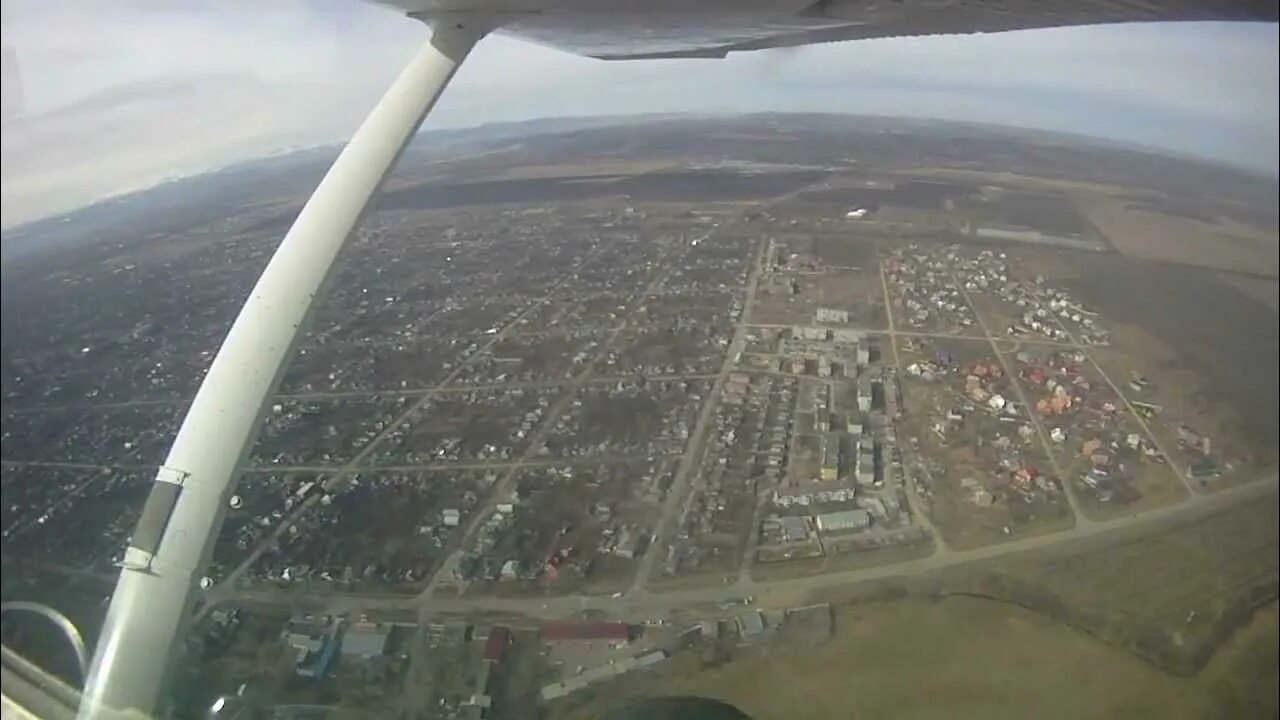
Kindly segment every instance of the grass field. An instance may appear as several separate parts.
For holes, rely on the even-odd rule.
[[[1273,279],[1266,279],[1225,273],[1221,273],[1220,277],[1234,286],[1245,294],[1269,307],[1273,312],[1280,311],[1280,283]]]
[[[1273,497],[1271,501],[1242,505],[1186,526],[1172,526],[1159,532],[1073,554],[1014,557],[988,567],[1008,581],[1009,588],[994,594],[1022,604],[1019,593],[1026,592],[1036,597],[1029,605],[1134,653],[1167,670],[1187,675],[1197,672],[1231,632],[1244,621],[1262,599],[1274,599],[1280,568],[1278,511]]]
[[[1086,215],[1120,253],[1137,258],[1168,261],[1225,270],[1274,274],[1277,266],[1277,244],[1275,235],[1224,218],[1212,223],[1128,207],[1120,200],[1099,200],[1084,204]]]
[[[1221,718],[1246,709],[1264,711],[1275,706],[1275,604],[1271,605],[1201,677],[1186,679],[1167,675],[1127,654],[1021,608],[970,598],[953,598],[936,602],[920,599],[843,608],[836,616],[837,638],[817,646],[781,643],[746,653],[726,663],[694,672],[695,667],[669,667],[652,676],[638,675],[594,694],[594,701],[556,709],[549,717],[590,718],[636,694],[700,695],[729,701],[757,720],[820,718],[1067,718]],[[1269,646],[1272,675],[1256,672],[1266,665]]]
[[[548,718],[593,718],[637,695],[701,695],[728,701],[758,720],[777,718],[1147,718],[1275,717],[1277,710],[1277,506],[1272,498],[1223,511],[1193,524],[1177,525],[1085,549],[1018,556],[960,568],[916,583],[905,583],[835,608],[835,637],[819,645],[789,642],[783,635],[762,646],[725,654],[685,652],[647,673],[636,673],[549,707]]]
[[[1242,414],[1232,403],[1226,402],[1204,378],[1181,362],[1177,351],[1146,330],[1130,324],[1118,324],[1114,347],[1093,349],[1090,354],[1108,375],[1119,384],[1130,401],[1153,403],[1163,409],[1159,415],[1148,420],[1146,425],[1177,466],[1184,471],[1199,455],[1179,447],[1176,433],[1180,425],[1187,425],[1212,439],[1213,457],[1223,468],[1223,475],[1206,483],[1206,489],[1217,490],[1256,478],[1267,468],[1276,466],[1277,454],[1273,436],[1268,440],[1264,434],[1253,427],[1249,416]],[[1140,391],[1129,386],[1128,382],[1136,373],[1150,380],[1150,386]]]

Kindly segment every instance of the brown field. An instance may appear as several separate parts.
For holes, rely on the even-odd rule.
[[[819,273],[778,273],[778,277],[794,277],[799,287],[799,293],[794,295],[784,289],[768,290],[762,285],[751,313],[750,322],[764,324],[811,324],[817,307],[829,307],[849,311],[849,324],[858,328],[881,329],[887,326],[883,303],[883,292],[876,267],[871,265],[860,270]]]
[[[1036,556],[1015,557],[984,566],[978,572],[992,571],[973,588],[999,577],[993,584],[1006,586],[992,595],[1036,609],[1137,655],[1170,672],[1189,676],[1199,671],[1216,649],[1265,600],[1274,600],[1280,573],[1280,546],[1277,542],[1279,512],[1274,497],[1229,508],[1193,523],[1167,525],[1159,530],[1079,551],[1052,551]],[[968,583],[977,575],[969,572]]]
[[[1280,310],[1280,283],[1275,280],[1241,275],[1230,273],[1221,273],[1219,277],[1250,297],[1269,307],[1274,312]]]
[[[1181,471],[1186,472],[1187,466],[1196,459],[1193,453],[1179,447],[1177,437],[1178,426],[1187,425],[1212,438],[1212,455],[1224,465],[1222,477],[1204,483],[1205,489],[1215,490],[1256,479],[1276,462],[1276,447],[1259,443],[1233,408],[1219,401],[1200,376],[1177,361],[1177,354],[1153,336],[1138,328],[1126,327],[1117,337],[1116,348],[1091,350],[1090,355],[1119,386],[1128,400],[1157,405],[1164,409],[1159,414],[1144,421],[1152,436]],[[1137,392],[1126,383],[1136,372],[1150,380],[1150,386]]]
[[[1280,262],[1280,247],[1275,234],[1222,218],[1213,224],[1146,210],[1127,208],[1122,200],[1115,199],[1099,200],[1082,203],[1082,210],[1120,253],[1133,257],[1275,276]]]
[[[668,159],[648,160],[604,161],[585,163],[557,163],[538,165],[519,166],[501,169],[486,176],[491,178],[518,179],[577,177],[595,177],[615,175],[632,175],[667,169],[677,166],[677,161]]]
[[[1042,177],[1014,172],[998,172],[952,168],[917,168],[910,171],[910,175],[925,178],[975,182],[1025,190],[1056,192],[1075,192],[1088,195],[1109,194],[1123,194],[1128,188],[1103,182],[1083,181],[1052,177]]]

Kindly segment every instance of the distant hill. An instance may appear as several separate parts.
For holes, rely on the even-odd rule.
[[[1128,171],[1118,164],[1113,173],[1133,172],[1135,180],[1172,181],[1179,171],[1195,171],[1200,185],[1206,172],[1227,192],[1244,191],[1249,203],[1261,196],[1265,218],[1275,214],[1276,180],[1129,145],[1059,133],[971,123],[876,116],[770,113],[739,116],[657,115],[544,119],[423,132],[406,153],[396,177],[439,172],[439,161],[517,142],[520,150],[538,162],[620,156],[643,157],[646,153],[724,158],[731,156],[763,162],[813,162],[852,157],[871,166],[904,154],[917,153],[919,161],[965,167],[982,157],[997,163],[1001,148],[1013,143],[1030,143],[1080,148],[1083,153],[1075,163],[1044,169],[1052,175],[1094,171],[1120,151],[1132,159]],[[306,195],[315,186],[339,150],[337,145],[297,151],[234,165],[198,176],[169,181],[154,187],[95,203],[76,211],[5,230],[0,241],[0,261],[7,266],[17,259],[101,242],[117,244],[189,229],[232,216],[251,203]],[[812,142],[773,147],[728,136],[708,141],[707,135],[726,132],[783,133]]]

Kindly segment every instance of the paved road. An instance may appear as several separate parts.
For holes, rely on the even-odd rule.
[[[751,312],[757,290],[766,240],[761,237],[753,252],[753,262],[749,272],[743,306],[724,360],[711,390],[700,411],[686,448],[677,467],[673,481],[665,497],[654,534],[656,538],[640,561],[630,592],[640,592],[647,588],[656,562],[663,556],[687,511],[694,494],[693,479],[699,469],[705,448],[709,426],[714,416],[726,379],[736,365],[737,356],[746,346],[746,324]]]
[[[556,379],[471,383],[451,383],[413,388],[385,388],[279,393],[274,398],[280,401],[322,401],[326,400],[413,397],[440,394],[455,394],[481,391],[526,388],[550,388],[571,383],[570,377]],[[176,397],[114,402],[66,404],[62,405],[39,405],[5,409],[6,413],[16,415],[52,413],[73,410],[102,410],[134,407],[175,406],[189,404],[190,397]],[[682,374],[644,376],[649,381],[712,379],[717,375],[710,373],[690,373]],[[596,384],[607,384],[634,378],[636,373],[625,375],[597,376],[591,378],[586,382]],[[518,337],[521,333],[509,333],[505,338]],[[602,328],[610,331],[617,328]]]
[[[918,483],[910,478],[903,476],[901,481],[913,521],[921,525],[931,535],[935,548],[935,553],[941,555],[949,555],[952,551],[944,536],[937,530],[925,509],[925,504],[920,497]],[[890,344],[895,370],[894,378],[895,388],[901,380],[903,369],[897,338],[898,333],[893,315],[893,306],[883,261],[879,265],[879,271]],[[901,450],[901,446],[897,442],[897,428],[895,428],[895,446]],[[904,408],[898,407],[898,413],[906,412]],[[889,418],[889,422],[895,423],[897,418]],[[900,470],[905,474],[905,462]],[[914,456],[915,450],[907,450]]]
[[[1178,504],[1150,510],[1140,514],[1078,526],[1062,531],[999,543],[870,568],[845,570],[798,578],[768,581],[744,580],[730,584],[641,593],[617,599],[604,595],[575,595],[552,597],[512,598],[482,597],[466,598],[435,596],[422,604],[413,596],[385,596],[270,590],[241,591],[234,594],[234,600],[241,603],[283,605],[298,603],[332,612],[382,610],[421,610],[424,616],[498,614],[548,620],[572,616],[585,610],[596,610],[616,619],[635,621],[678,614],[720,615],[719,603],[752,595],[760,608],[782,608],[804,603],[812,592],[897,577],[915,576],[969,563],[1053,547],[1083,546],[1091,542],[1108,542],[1165,525],[1195,520],[1241,503],[1265,499],[1275,503],[1280,477],[1273,476],[1213,493],[1194,496]]]
[[[883,335],[960,340],[987,341],[987,336],[972,335],[957,332],[951,333],[904,330],[897,328],[890,324],[888,328],[874,328],[848,327],[847,329],[870,335]],[[1081,346],[1074,342],[1055,341],[1044,338],[1022,337],[1006,337],[996,336],[996,340],[1000,342],[1019,342],[1031,345],[1044,345],[1076,349]],[[765,329],[785,329],[793,327],[793,324],[762,323],[750,323],[747,327]]]
[[[518,458],[499,460],[464,460],[422,464],[361,466],[357,471],[362,475],[373,472],[400,471],[449,471],[499,469],[509,469],[515,467],[535,467],[553,465],[587,465],[607,463],[620,463],[652,460],[656,458],[679,456],[679,452],[662,455],[647,454],[593,453],[561,458],[531,457],[524,455]],[[336,473],[350,470],[345,466],[280,465],[245,468],[241,472],[259,474],[297,472],[322,473]]]

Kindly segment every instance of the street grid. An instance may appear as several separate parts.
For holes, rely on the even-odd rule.
[[[912,515],[933,537],[933,551],[925,557],[871,568],[826,572],[806,577],[763,582],[751,578],[746,555],[733,581],[705,588],[683,589],[652,586],[652,569],[696,491],[696,470],[705,451],[706,437],[722,386],[719,381],[700,408],[699,421],[682,452],[676,480],[664,501],[653,546],[642,557],[630,588],[622,600],[596,595],[555,595],[524,599],[444,596],[437,592],[451,563],[442,563],[425,590],[412,599],[320,592],[341,605],[359,606],[363,597],[380,607],[416,608],[421,617],[472,612],[503,612],[551,619],[593,608],[624,617],[647,617],[729,597],[753,595],[763,598],[784,597],[795,603],[800,592],[920,572],[1038,548],[1191,513],[1210,496],[1190,495],[1183,502],[1127,517],[1104,521],[1091,521],[1078,510],[1068,482],[1053,460],[1055,472],[1063,479],[1076,521],[1072,527],[1032,537],[960,551],[951,549],[923,511],[915,488],[909,482],[907,496]],[[983,336],[897,330],[883,266],[879,267],[885,300],[887,328],[865,330],[867,334],[888,337],[895,369],[902,371],[897,342],[899,336],[987,342],[1007,372],[1011,372],[1001,342],[1073,348],[1089,354],[1074,338],[1067,342],[1008,339],[995,337],[967,294],[963,292],[983,331]],[[760,269],[762,244],[754,243],[751,250],[753,261],[741,315],[720,373],[696,377],[722,379],[734,370],[733,358],[745,343],[745,333],[755,327],[790,327],[749,322]],[[520,468],[542,463],[554,464],[566,461],[535,461],[532,457],[544,439],[541,432],[519,460],[495,464],[508,470],[482,509],[475,516],[451,556],[456,563],[458,548],[465,547]],[[210,601],[240,600],[261,602],[270,597],[290,603],[291,594],[259,589],[237,589],[226,595],[212,595]],[[1226,497],[1264,495],[1275,487],[1275,478],[1245,486],[1251,491],[1236,489]],[[565,393],[543,420],[540,430],[553,428],[573,394]],[[1054,458],[1043,430],[1016,382],[1022,407],[1027,408],[1049,458]],[[594,361],[568,384],[573,389],[592,381]],[[640,297],[657,288],[672,266],[665,265]],[[1231,502],[1219,492],[1205,509]],[[612,341],[629,323],[635,308],[630,308],[625,322],[609,337]],[[600,359],[611,344],[605,343],[594,357]],[[607,456],[589,461],[609,461]]]
[[[1012,383],[1064,488],[1075,519],[1073,527],[963,551],[952,549],[933,525],[914,484],[905,483],[910,514],[933,538],[929,556],[870,568],[834,571],[787,580],[765,581],[752,579],[748,554],[744,554],[734,581],[691,590],[653,587],[653,570],[697,492],[711,422],[726,379],[736,368],[737,356],[759,354],[744,351],[749,330],[791,326],[750,321],[762,266],[764,244],[760,239],[750,245],[751,265],[745,286],[727,290],[726,295],[742,293],[743,307],[719,372],[658,375],[651,380],[714,380],[714,386],[699,408],[696,424],[682,451],[662,457],[680,459],[674,482],[662,502],[652,545],[642,556],[623,600],[587,595],[567,595],[520,599],[441,595],[439,589],[454,582],[449,577],[460,556],[496,505],[509,494],[522,468],[649,460],[654,458],[606,453],[557,459],[538,457],[549,434],[568,410],[577,391],[586,385],[615,383],[635,376],[596,374],[597,366],[635,321],[645,299],[656,295],[687,253],[666,248],[644,286],[630,293],[607,293],[620,299],[625,310],[621,322],[601,331],[608,334],[584,368],[571,377],[554,380],[459,384],[456,379],[500,340],[523,335],[522,322],[543,305],[562,297],[561,288],[573,277],[569,271],[470,354],[440,382],[429,387],[281,393],[275,397],[282,401],[345,400],[405,398],[413,401],[344,464],[261,465],[242,468],[246,474],[317,473],[329,490],[339,490],[352,474],[491,469],[503,472],[420,593],[411,597],[309,590],[309,600],[327,603],[330,607],[416,608],[423,620],[436,614],[503,612],[547,619],[595,608],[622,617],[646,617],[728,597],[750,594],[789,603],[809,590],[920,572],[1033,549],[1208,510],[1274,493],[1276,477],[1210,495],[1200,492],[1177,467],[1173,469],[1190,493],[1180,503],[1102,522],[1088,519],[1081,511],[1069,478],[1064,476],[1043,428],[1018,382]],[[364,463],[398,428],[430,409],[432,401],[441,395],[507,388],[550,389],[556,396],[518,459],[369,466]],[[973,313],[983,334],[909,331],[897,327],[884,266],[878,268],[888,327],[860,329],[865,335],[886,337],[898,378],[903,370],[897,340],[911,337],[987,342],[1009,377],[1014,377],[1001,344],[1059,347],[1080,351],[1123,401],[1148,438],[1163,453],[1159,440],[1088,350],[1067,331],[1068,342],[997,337],[955,274],[951,276]],[[298,597],[284,590],[240,587],[241,578],[299,517],[314,510],[320,496],[313,494],[285,515],[205,597],[201,615],[226,603],[296,602]],[[180,407],[185,399],[155,398],[116,402],[37,406],[6,409],[12,415],[139,407]],[[4,467],[41,467],[76,470],[154,471],[154,466],[118,462],[105,464],[4,460]],[[577,260],[570,270],[581,270],[601,255],[605,248],[599,245]],[[53,572],[94,576],[90,571],[43,562]],[[774,204],[802,192],[803,188],[770,201],[743,207],[742,213]],[[69,502],[98,479],[95,475],[59,502]],[[743,369],[750,374],[787,375],[779,372]],[[731,222],[719,231],[736,229]]]

